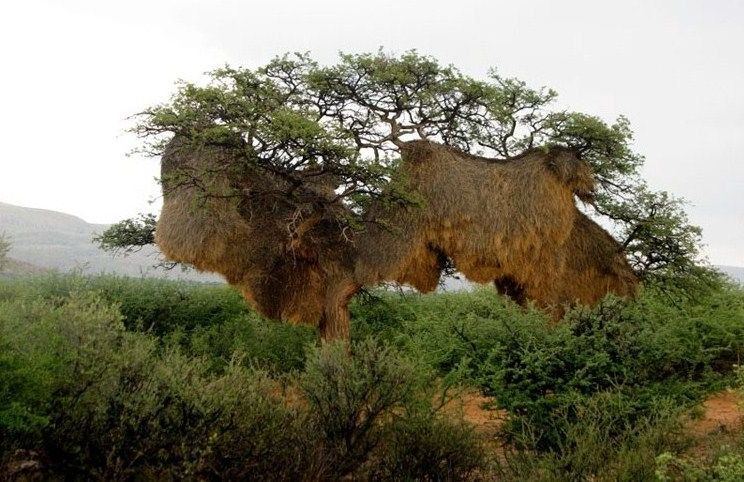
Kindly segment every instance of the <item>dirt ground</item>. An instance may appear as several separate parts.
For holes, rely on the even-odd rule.
[[[741,437],[744,427],[744,399],[736,392],[729,390],[724,390],[710,396],[704,403],[702,407],[702,415],[698,418],[693,418],[686,423],[685,428],[687,432],[693,439],[693,444],[687,452],[689,456],[695,459],[702,459],[709,458],[714,455],[727,445],[734,445]]]
[[[714,394],[705,401],[703,405],[703,415],[700,419],[691,421],[688,427],[690,434],[704,436],[712,433],[731,432],[741,431],[743,427],[744,415],[741,405],[743,401],[739,395],[733,391],[726,390]]]
[[[741,438],[744,431],[744,397],[731,390],[725,390],[713,394],[706,400],[694,416],[685,422],[684,429],[691,438],[691,445],[684,455],[690,459],[702,461],[713,457],[725,447],[735,445]],[[485,442],[499,454],[507,448],[500,441],[499,431],[508,416],[504,410],[495,410],[491,408],[495,402],[493,398],[485,396],[474,390],[463,394],[460,400],[450,401],[445,410],[459,411],[467,422],[472,424],[483,437]]]
[[[693,418],[686,424],[686,429],[690,435],[701,437],[726,433],[740,433],[744,428],[744,400],[737,392],[730,390],[724,390],[711,395],[702,405],[702,416]],[[502,410],[494,410],[490,408],[495,402],[493,398],[485,396],[476,391],[464,393],[461,401],[451,401],[449,409],[461,409],[465,419],[476,427],[479,431],[488,433],[497,431],[506,419],[506,412]]]
[[[494,399],[486,396],[476,391],[472,391],[463,394],[461,401],[456,400],[450,403],[451,406],[462,411],[463,418],[474,426],[480,432],[487,435],[496,434],[501,426],[505,422],[507,414],[505,410],[493,410]]]

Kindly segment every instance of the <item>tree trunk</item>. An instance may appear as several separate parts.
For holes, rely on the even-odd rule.
[[[337,285],[338,287],[332,290],[327,297],[323,315],[319,323],[319,328],[321,339],[325,342],[339,340],[350,341],[350,318],[348,305],[353,295],[357,293],[361,287],[354,282],[345,281]]]

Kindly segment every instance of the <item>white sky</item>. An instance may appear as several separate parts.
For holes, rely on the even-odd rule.
[[[151,104],[167,100],[176,79],[199,80],[201,73],[227,63],[255,67],[286,51],[310,51],[320,62],[333,63],[338,51],[361,52],[384,48],[397,52],[415,48],[475,76],[484,76],[489,66],[497,66],[501,73],[522,78],[533,86],[546,85],[557,89],[563,106],[612,119],[621,113],[629,116],[636,134],[636,150],[647,157],[645,173],[653,188],[666,189],[689,200],[691,220],[702,227],[711,262],[744,266],[744,2],[736,0],[602,1],[388,0],[366,1],[218,1],[196,0],[60,1],[3,1],[0,9],[0,202],[65,211],[93,222],[107,223],[157,208],[146,201],[157,197],[157,160],[125,157],[137,140],[123,133],[126,117]]]

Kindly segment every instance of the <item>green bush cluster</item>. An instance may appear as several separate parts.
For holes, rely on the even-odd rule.
[[[739,482],[744,480],[744,451],[737,452],[727,452],[717,457],[711,465],[702,465],[682,458],[676,457],[670,452],[665,452],[658,456],[656,460],[657,465],[656,474],[658,480],[662,482],[680,481],[691,482],[715,481],[726,482]]]
[[[673,299],[663,292],[647,290],[635,301],[608,298],[594,308],[572,310],[561,324],[552,326],[539,311],[522,309],[490,290],[429,295],[376,293],[352,303],[352,356],[340,345],[319,346],[316,330],[260,319],[230,287],[102,276],[49,275],[38,278],[0,280],[0,447],[7,462],[19,448],[40,451],[60,473],[95,478],[232,478],[249,477],[337,479],[342,478],[447,480],[478,477],[517,480],[615,479],[646,480],[662,473],[676,474],[698,470],[683,459],[657,459],[659,454],[680,454],[687,442],[680,423],[680,414],[735,378],[732,370],[744,350],[744,291],[725,285],[702,300]],[[451,386],[472,386],[493,397],[495,407],[510,414],[503,430],[511,449],[495,458],[487,452],[470,426],[451,414],[444,416],[433,401]],[[736,470],[738,448],[719,461],[723,470]],[[713,474],[714,466],[701,466],[702,473]]]
[[[538,449],[563,449],[575,436],[569,436],[577,422],[586,425],[589,417],[605,430],[608,443],[634,425],[663,412],[665,406],[688,406],[695,401],[720,378],[713,368],[727,366],[729,371],[744,349],[744,331],[742,303],[729,312],[716,308],[717,319],[710,316],[693,316],[690,310],[671,310],[651,297],[643,297],[637,303],[608,299],[592,310],[580,310],[569,314],[563,325],[550,329],[525,331],[520,329],[505,334],[490,352],[486,367],[482,371],[486,388],[499,399],[499,403],[515,415],[511,424],[530,434],[529,445]]]
[[[213,470],[230,473],[234,464],[244,457],[256,464],[283,432],[280,426],[287,415],[266,396],[267,386],[260,376],[234,365],[218,376],[209,376],[205,360],[185,357],[174,348],[159,352],[155,337],[125,330],[119,311],[91,293],[73,295],[56,303],[45,301],[4,302],[0,308],[0,330],[3,342],[3,386],[9,388],[0,401],[0,430],[4,435],[2,443],[5,454],[19,448],[41,449],[65,475],[117,479],[139,474],[182,477]],[[231,439],[237,434],[245,438],[236,454]]]
[[[127,329],[145,330],[160,337],[177,330],[190,330],[201,327],[218,325],[241,314],[250,313],[249,309],[238,292],[224,285],[178,282],[148,278],[133,278],[111,275],[88,276],[77,274],[53,273],[0,282],[0,301],[21,298],[32,300],[39,298],[54,301],[64,299],[72,293],[95,292],[104,300],[117,305],[123,317],[123,322]]]
[[[538,465],[556,477],[588,477],[609,469],[634,479],[653,476],[654,456],[682,441],[678,420],[680,413],[700,402],[705,394],[730,382],[732,368],[744,352],[744,293],[735,287],[723,287],[702,301],[669,300],[664,292],[647,291],[634,301],[607,298],[593,309],[578,309],[569,313],[560,325],[553,326],[536,311],[524,311],[489,291],[414,297],[403,304],[390,295],[354,307],[357,337],[376,332],[435,367],[444,379],[474,384],[493,397],[511,415],[504,429],[511,442],[533,453],[543,454]],[[392,314],[388,319],[381,313],[389,310]],[[529,461],[533,470],[537,460]]]
[[[461,422],[440,415],[433,405],[431,372],[393,349],[371,340],[354,345],[352,358],[341,344],[310,348],[305,369],[284,378],[272,378],[266,371],[231,362],[215,371],[206,357],[186,355],[178,344],[165,343],[150,334],[127,330],[118,309],[94,293],[72,293],[67,298],[0,301],[0,448],[8,468],[12,466],[12,454],[23,448],[41,452],[48,461],[47,476],[117,480],[134,478],[165,479],[258,478],[276,480],[337,480],[342,477],[396,479],[401,473],[414,479],[453,480],[469,478],[484,462],[473,430]],[[297,399],[283,397],[283,387],[297,387]]]
[[[314,329],[289,325],[264,319],[251,310],[238,292],[227,286],[149,279],[130,278],[110,275],[90,276],[53,273],[40,276],[0,281],[0,300],[45,300],[55,303],[66,299],[73,293],[95,293],[104,301],[119,308],[125,328],[134,331],[142,331],[155,335],[160,343],[177,343],[187,354],[207,357],[212,368],[224,368],[238,351],[245,365],[259,366],[275,373],[282,373],[301,368],[304,364],[305,346],[317,338]]]

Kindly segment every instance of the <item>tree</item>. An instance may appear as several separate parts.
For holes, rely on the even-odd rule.
[[[4,269],[7,264],[8,259],[7,256],[11,248],[11,244],[6,234],[4,233],[0,233],[0,270]]]
[[[699,256],[700,229],[689,225],[678,200],[665,193],[654,193],[638,175],[644,159],[632,150],[632,129],[624,116],[609,124],[594,116],[554,108],[557,93],[547,88],[532,89],[520,80],[502,76],[492,69],[485,80],[474,79],[413,50],[397,57],[382,51],[369,54],[343,54],[335,66],[320,66],[306,54],[284,55],[255,70],[226,67],[213,71],[208,85],[182,83],[170,102],[140,112],[132,131],[143,139],[142,152],[161,157],[175,137],[182,152],[219,152],[230,162],[212,163],[209,167],[165,168],[162,178],[164,193],[186,187],[198,193],[201,205],[217,199],[243,204],[283,205],[287,236],[296,238],[320,222],[345,240],[378,221],[370,205],[416,206],[417,201],[397,175],[401,147],[408,141],[425,138],[475,155],[509,157],[534,149],[560,145],[576,152],[591,165],[598,186],[590,210],[609,221],[622,246],[627,249],[637,274],[648,283],[687,280],[705,271]],[[103,234],[105,248],[152,242],[153,222],[126,222]],[[250,178],[272,179],[262,187],[216,180]]]

